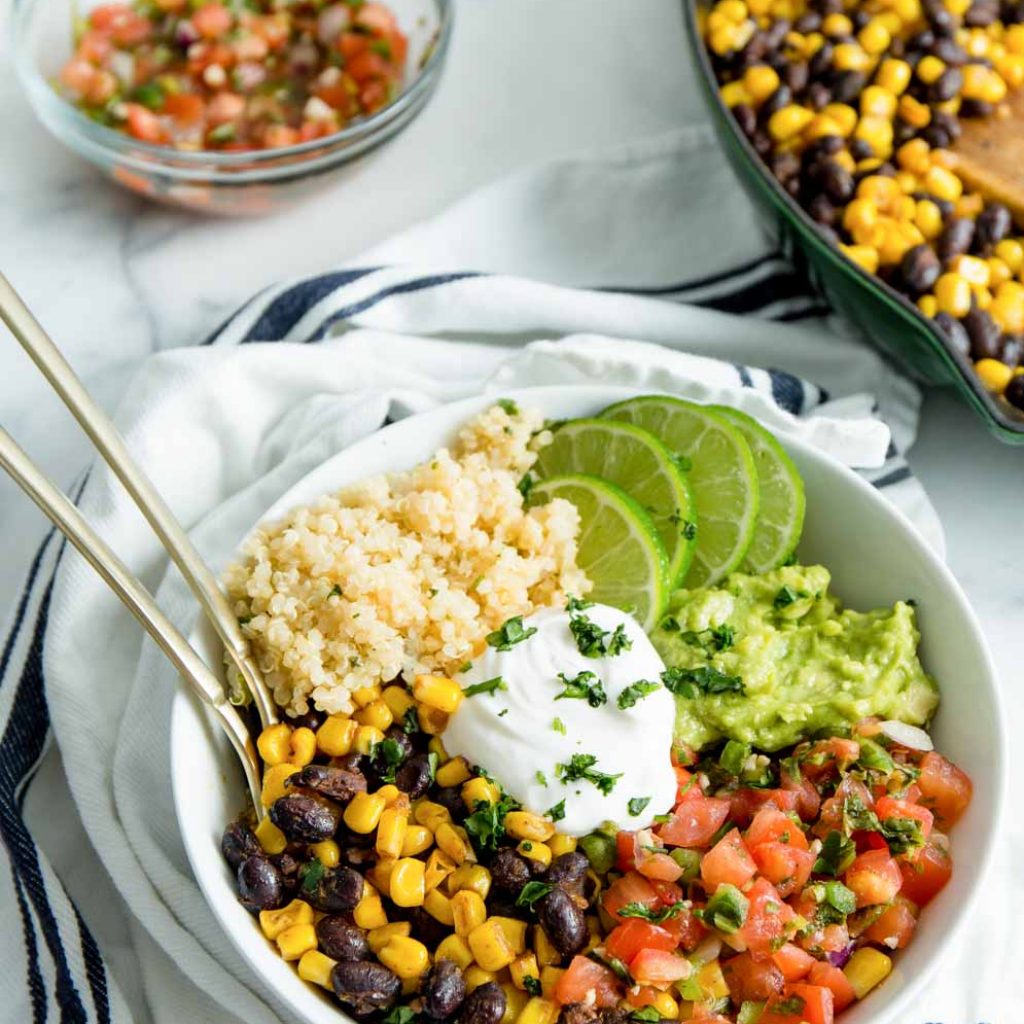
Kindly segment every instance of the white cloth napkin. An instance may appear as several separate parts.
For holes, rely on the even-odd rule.
[[[344,271],[270,288],[252,300],[205,345],[151,358],[127,393],[117,419],[130,447],[211,563],[222,568],[245,529],[274,498],[328,455],[393,420],[463,396],[534,383],[611,381],[738,405],[783,433],[792,431],[866,473],[941,548],[936,516],[901,456],[914,437],[918,395],[873,353],[843,336],[798,285],[782,257],[750,233],[751,213],[725,179],[720,156],[703,141],[682,137],[673,144],[550,165],[492,186]],[[16,1020],[218,1021],[260,1024],[287,1018],[271,994],[245,967],[203,903],[177,836],[168,780],[168,715],[175,679],[155,648],[79,557],[65,554],[51,583],[60,548],[52,538],[40,554],[9,632],[0,669],[0,720],[4,725],[0,819],[14,880],[4,905],[6,970],[0,974],[0,1002]],[[68,827],[75,854],[54,855],[112,895],[81,918],[21,820],[19,799],[43,750],[47,707],[88,845]],[[84,512],[187,632],[196,608],[143,520],[104,466],[95,466],[79,500]],[[488,254],[498,245],[516,250],[509,264],[563,281],[574,278],[620,290],[575,290],[518,278],[465,272],[503,265]],[[927,1019],[968,1020],[983,971],[972,963],[974,982],[944,986]],[[653,227],[669,215],[693,241],[685,250],[639,246],[638,225]],[[35,783],[34,806],[66,807],[66,796],[53,773]],[[561,242],[557,254],[538,246],[553,230]],[[366,270],[407,257],[419,265]],[[94,932],[113,937],[99,949]]]

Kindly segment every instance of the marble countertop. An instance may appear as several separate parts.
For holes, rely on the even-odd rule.
[[[113,408],[141,359],[159,349],[197,342],[253,291],[277,279],[335,265],[415,221],[436,212],[471,188],[521,166],[558,154],[643,138],[701,119],[700,97],[680,60],[683,30],[677,0],[630,0],[629,4],[598,4],[591,0],[517,0],[512,4],[462,0],[448,68],[433,103],[405,133],[315,199],[285,214],[247,221],[208,220],[156,207],[117,189],[60,145],[36,122],[14,79],[9,52],[0,49],[0,114],[7,141],[0,149],[0,266],[50,330],[95,395]],[[920,438],[909,459],[930,494],[946,529],[949,562],[980,615],[1005,685],[1012,688],[1024,662],[1024,450],[1001,447],[950,393],[932,392],[924,402]],[[4,424],[58,481],[67,484],[89,456],[81,434],[12,340],[0,338],[0,407]],[[6,613],[45,526],[7,479],[0,481],[0,611]],[[0,47],[7,47],[8,0],[0,0]],[[1024,777],[1020,753],[1011,770]]]

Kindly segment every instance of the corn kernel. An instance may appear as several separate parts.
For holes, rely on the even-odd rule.
[[[302,955],[297,966],[298,975],[304,980],[333,991],[331,975],[336,962],[317,950],[309,949]]]
[[[515,959],[516,951],[509,941],[500,923],[493,919],[479,923],[467,933],[463,932],[460,927],[459,911],[456,906],[456,934],[465,934],[476,961],[485,970],[498,971],[507,966]],[[459,893],[453,900],[453,907],[461,897],[476,895],[468,893]],[[481,900],[481,913],[485,913]]]
[[[415,858],[400,858],[394,865],[390,873],[389,884],[390,899],[399,907],[413,907],[423,905],[425,894],[425,863]]]
[[[522,840],[516,847],[517,852],[522,856],[540,865],[545,868],[550,865],[552,858],[552,853],[549,846],[541,842],[534,840]]]
[[[385,798],[378,794],[360,792],[355,794],[343,812],[343,819],[345,823],[351,830],[360,834],[369,834],[377,827],[386,806]]]
[[[326,840],[309,845],[309,852],[322,864],[324,868],[331,869],[336,868],[340,862],[340,849],[337,843],[333,840]]]
[[[840,71],[866,72],[871,68],[872,58],[859,44],[846,42],[837,44],[834,49],[833,58],[833,66]]]
[[[502,916],[495,916],[488,919],[492,922],[496,923],[503,931],[510,945],[518,954],[524,952],[526,948],[526,939],[527,923],[519,919]]]
[[[354,717],[360,724],[372,726],[384,733],[394,722],[394,716],[387,704],[382,699],[374,701],[357,711]]]
[[[385,739],[384,733],[373,725],[357,725],[352,746],[354,752],[364,755],[370,755],[374,747]]]
[[[779,76],[775,69],[767,65],[757,65],[748,68],[743,77],[743,83],[754,103],[759,104],[768,99],[778,88],[780,84]]]
[[[886,58],[880,64],[875,79],[876,84],[898,98],[905,91],[909,84],[913,73],[909,64],[905,61],[894,58]]]
[[[396,858],[401,856],[408,827],[408,812],[394,808],[387,808],[382,812],[377,828],[377,834],[375,840],[375,848],[378,854],[385,857]]]
[[[890,958],[876,949],[867,946],[856,950],[843,970],[857,998],[862,999],[888,976],[892,969],[892,962]]]
[[[316,732],[317,745],[320,751],[329,756],[340,757],[349,753],[352,748],[358,724],[346,715],[336,714],[328,717]]]
[[[274,910],[264,910],[259,912],[259,921],[261,929],[265,937],[270,940],[275,940],[281,933],[294,926],[304,924],[311,925],[314,920],[313,908],[310,904],[298,899],[293,899],[289,904],[282,908]]]
[[[472,931],[483,924],[486,918],[486,907],[484,901],[479,894],[471,890],[460,890],[451,897],[455,933],[461,936],[468,937]],[[497,970],[505,964],[493,968],[483,962],[477,957],[478,963],[489,969]]]
[[[549,965],[542,968],[540,974],[541,990],[544,997],[549,999],[553,998],[555,990],[559,981],[564,974],[565,969]]]
[[[832,103],[827,105],[822,109],[821,113],[840,125],[841,130],[839,134],[845,137],[849,136],[855,128],[858,118],[858,113],[853,107],[847,104]]]
[[[917,306],[924,315],[929,318],[933,318],[938,313],[937,301],[933,295],[923,295],[917,301]]]
[[[418,824],[407,824],[400,855],[404,857],[414,856],[424,852],[432,845],[433,835],[429,828]]]
[[[898,100],[895,95],[876,85],[872,85],[865,88],[860,97],[860,111],[861,115],[891,119],[895,114]]]
[[[430,892],[455,871],[456,866],[451,857],[440,849],[434,849],[426,862],[424,883],[426,891]]]
[[[912,219],[916,211],[916,203],[910,196],[918,190],[918,183],[917,176],[911,172],[901,170],[895,175],[895,179],[901,190],[904,194],[904,200],[909,200],[910,219]],[[905,206],[901,205],[901,212]]]
[[[532,978],[539,982],[540,978],[539,968],[536,956],[531,952],[520,954],[509,966],[510,976],[513,984],[519,989],[525,990],[527,986],[526,979]]]
[[[854,137],[863,141],[870,145],[875,156],[881,159],[887,158],[892,151],[893,131],[893,126],[891,121],[884,118],[869,116],[862,116],[854,132]]]
[[[442,851],[457,865],[461,864],[467,860],[474,860],[475,856],[469,842],[465,832],[462,828],[449,822],[442,822],[435,831],[435,841],[438,847]]]
[[[538,961],[541,965],[557,965],[562,960],[558,951],[554,946],[542,926],[538,924],[533,927],[533,947],[536,953]]]
[[[754,101],[745,84],[741,81],[731,81],[721,86],[720,91],[720,95],[723,102],[727,107],[732,108],[741,105],[752,105]]]
[[[826,136],[843,136],[842,126],[838,122],[822,114],[817,114],[803,131],[803,139],[808,142]]]
[[[973,286],[972,290],[974,306],[982,310],[989,310],[993,301],[993,296],[990,290],[985,287]]]
[[[941,234],[943,226],[942,212],[936,203],[927,199],[921,199],[916,204],[914,222],[926,240],[933,240]]]
[[[478,802],[483,802],[491,804],[498,803],[500,796],[500,790],[494,783],[480,776],[477,776],[464,783],[461,790],[461,794],[464,804],[470,812],[474,811]]]
[[[857,39],[863,49],[869,54],[877,56],[885,52],[891,43],[891,33],[878,18],[870,20],[857,35]]]
[[[473,962],[473,955],[464,937],[453,934],[443,939],[436,948],[436,960],[448,959],[457,964],[461,970],[465,971]]]
[[[531,812],[525,811],[510,811],[505,817],[505,827],[508,834],[516,838],[544,842],[551,838],[555,832],[555,826],[551,821]]]
[[[270,855],[275,855],[284,851],[288,844],[287,836],[271,822],[269,817],[265,817],[255,828],[255,835],[263,851]]]
[[[382,694],[379,686],[374,685],[359,688],[352,692],[352,696],[353,702],[360,708],[364,707],[376,700],[380,699]]]
[[[560,1010],[559,1004],[540,997],[532,997],[517,1018],[516,1024],[553,1024],[557,1021]]]
[[[368,930],[382,927],[388,923],[382,902],[378,894],[374,892],[370,895],[364,896],[353,910],[353,919],[356,925]]]
[[[995,247],[995,255],[1004,262],[1012,274],[1016,275],[1024,265],[1024,245],[1017,239],[1002,239]],[[1016,26],[1024,29],[1024,25]]]
[[[720,0],[716,7],[719,13],[729,21],[735,24],[741,24],[748,18],[748,9],[746,3],[741,0]]]
[[[967,280],[957,274],[948,272],[941,275],[936,282],[934,289],[938,310],[957,318],[965,316],[971,308],[971,289]]]
[[[864,245],[847,245],[841,244],[840,248],[846,256],[869,273],[876,273],[879,265],[879,254],[876,250]]]
[[[406,688],[396,685],[390,685],[383,690],[381,698],[390,710],[394,719],[399,722],[403,720],[409,709],[415,706],[415,701]]]
[[[987,287],[990,280],[990,270],[986,261],[978,257],[966,255],[961,255],[956,257],[951,261],[949,269],[966,279],[971,286]]]
[[[373,866],[366,871],[366,877],[379,892],[386,893],[390,890],[390,879],[392,870],[397,862],[397,858],[378,857]]]
[[[942,166],[932,166],[925,175],[924,184],[925,190],[940,199],[954,202],[962,196],[963,187],[961,182],[957,176]]]
[[[419,978],[428,970],[430,963],[429,953],[426,946],[420,941],[410,937],[395,936],[378,952],[378,959],[401,979]]]
[[[393,937],[408,937],[411,933],[411,923],[407,921],[400,921],[387,924],[370,930],[367,934],[367,942],[372,952],[376,955]]]
[[[1024,303],[1006,294],[1002,294],[1005,284],[1001,287],[988,309],[989,313],[1004,332],[1017,334],[1024,331]]]
[[[974,219],[981,213],[984,207],[984,200],[980,193],[972,193],[968,195],[963,195],[960,199],[956,201],[954,209],[956,216]]]
[[[413,809],[414,820],[419,824],[424,825],[435,833],[440,825],[451,821],[451,814],[443,805],[427,800],[420,800]]]
[[[655,994],[652,1005],[659,1013],[663,1020],[678,1020],[681,1012],[678,1004],[669,991],[662,991]]]
[[[454,713],[460,705],[464,697],[461,687],[452,679],[436,675],[422,674],[416,676],[412,690],[416,700],[430,707],[448,714]]]
[[[286,723],[277,723],[262,730],[257,740],[257,750],[265,765],[270,766],[280,764],[289,760],[290,748],[291,727]]]
[[[826,36],[837,37],[849,36],[853,34],[853,25],[850,19],[846,15],[839,13],[833,13],[826,16],[822,22],[821,29]]]
[[[981,64],[967,64],[962,68],[963,76],[963,84],[961,92],[963,98],[980,100],[994,104],[999,104],[1006,97],[1007,89],[1006,84],[997,72]]]
[[[465,758],[461,756],[457,756],[438,768],[436,774],[436,781],[439,786],[446,787],[460,785],[473,776],[471,772]]]
[[[497,978],[496,972],[486,970],[478,965],[474,964],[464,970],[464,979],[468,992],[472,992],[476,988],[484,984],[491,982],[495,982]]]
[[[304,923],[294,925],[279,934],[276,938],[279,954],[284,960],[289,961],[299,960],[306,952],[316,949],[317,943],[316,931],[313,925]]]
[[[513,984],[506,982],[501,985],[505,997],[506,1005],[505,1012],[497,1024],[514,1024],[527,1005],[530,997],[523,991],[519,989]]]
[[[410,809],[411,805],[408,795],[399,790],[396,785],[388,783],[380,787],[375,793],[384,799],[386,808],[393,808],[398,811],[408,813]]]
[[[567,853],[575,852],[578,844],[576,837],[560,833],[557,833],[546,842],[551,850],[552,856],[556,858]]]
[[[768,132],[774,140],[781,142],[795,137],[814,119],[814,112],[795,104],[789,104],[773,112],[768,123]]]
[[[428,735],[437,736],[443,733],[448,725],[449,714],[425,704],[420,704],[417,708],[417,716],[421,730]]]
[[[872,175],[864,178],[858,184],[856,194],[858,199],[865,199],[873,201],[879,209],[890,209],[892,204],[900,198],[900,189],[894,178],[880,175]]]
[[[916,74],[919,80],[926,84],[933,84],[943,75],[946,70],[946,64],[939,58],[933,55],[927,55],[920,60],[916,67]]]
[[[908,141],[899,147],[896,152],[896,160],[900,168],[918,175],[924,175],[930,167],[930,148],[926,140],[916,138]]]
[[[928,105],[919,101],[909,94],[903,94],[899,100],[897,111],[900,118],[912,127],[919,129],[926,127],[931,121],[931,111]]]
[[[855,170],[855,162],[849,150],[843,149],[833,155],[832,160],[848,172],[853,174]]]
[[[261,801],[264,807],[271,807],[275,802],[286,794],[285,780],[292,775],[301,770],[299,765],[288,763],[281,763],[267,768],[263,774],[263,781],[261,793]]]
[[[467,863],[460,866],[448,877],[448,890],[450,895],[465,890],[476,892],[482,899],[486,900],[490,892],[492,877],[488,869],[478,864]]]
[[[444,746],[441,736],[433,735],[428,743],[428,752],[436,755],[441,763],[447,762],[450,758]]]
[[[1001,361],[990,358],[984,358],[975,363],[974,368],[983,385],[988,391],[999,394],[1003,393],[1013,376],[1013,369]]]

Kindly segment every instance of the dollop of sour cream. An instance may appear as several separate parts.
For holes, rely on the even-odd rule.
[[[564,801],[564,816],[556,822],[559,830],[574,836],[586,835],[609,821],[630,831],[646,827],[673,806],[677,783],[670,759],[675,709],[673,696],[659,683],[664,664],[637,621],[613,607],[595,604],[575,613],[549,608],[523,620],[524,629],[537,631],[503,651],[489,645],[457,679],[464,690],[500,677],[501,685],[466,697],[451,718],[442,739],[450,755],[461,754],[471,764],[482,767],[529,811],[547,816]],[[621,626],[632,645],[619,653],[590,658],[582,653],[570,627],[572,614],[584,616],[610,635]],[[565,681],[591,672],[604,691],[607,699],[596,708],[584,697],[558,698],[566,689]],[[658,687],[638,698],[632,706],[620,707],[619,695],[642,680]],[[604,780],[602,792],[601,776],[618,776],[610,783]],[[596,759],[584,768],[589,755]],[[571,779],[581,769],[585,776]],[[576,754],[576,771],[570,767]]]

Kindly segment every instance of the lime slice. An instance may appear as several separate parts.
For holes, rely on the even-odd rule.
[[[587,599],[614,606],[632,614],[648,633],[665,612],[670,591],[667,557],[652,520],[640,504],[618,486],[582,473],[551,477],[534,485],[530,492],[530,504],[543,503],[557,497],[566,499],[576,506],[581,518],[577,563],[595,585]]]
[[[695,546],[693,523],[695,515],[690,488],[684,471],[680,468],[677,456],[652,434],[630,424],[598,419],[570,420],[555,430],[552,442],[541,450],[533,472],[542,479],[557,475],[581,473],[599,477],[621,488],[648,512],[668,556],[670,585],[681,584],[691,562]]]
[[[757,468],[760,502],[754,537],[742,564],[743,570],[754,573],[764,573],[783,564],[794,551],[801,536],[805,511],[805,499],[803,483],[797,468],[776,438],[749,415],[731,407],[711,406],[715,412],[725,417],[741,431],[750,447]]]
[[[652,433],[672,450],[690,459],[691,467],[688,476],[697,512],[696,550],[684,583],[687,588],[710,586],[740,566],[751,542],[757,517],[759,496],[756,468],[749,446],[738,429],[709,408],[668,396],[652,395],[629,399],[611,406],[601,413],[601,417],[633,423]]]

